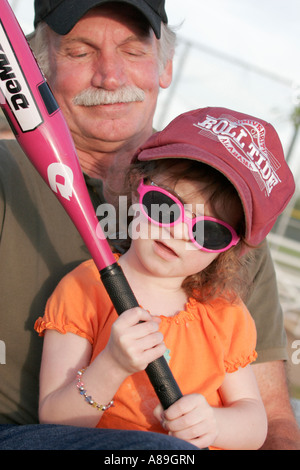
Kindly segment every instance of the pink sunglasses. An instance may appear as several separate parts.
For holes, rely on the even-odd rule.
[[[183,222],[187,224],[190,238],[197,248],[206,252],[217,253],[223,252],[234,246],[239,242],[240,238],[232,227],[223,221],[210,217],[204,216],[200,216],[193,218],[186,217],[183,204],[178,198],[166,190],[158,186],[153,182],[149,185],[145,185],[142,179],[137,190],[139,194],[139,202],[142,211],[149,221],[161,227],[170,227]]]

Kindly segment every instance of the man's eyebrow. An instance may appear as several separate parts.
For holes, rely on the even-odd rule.
[[[129,36],[122,41],[121,40],[121,44],[124,44],[132,42],[150,42],[151,38],[151,35],[147,34],[133,34]]]
[[[79,37],[68,38],[64,38],[61,40],[61,44],[64,46],[67,45],[71,45],[75,43],[83,43],[87,44],[89,42],[88,38],[77,36]]]
[[[146,43],[150,42],[151,38],[151,36],[146,34],[133,34],[129,36],[128,36],[121,41],[119,45],[124,45],[135,42]],[[77,43],[82,43],[86,44],[95,45],[92,38],[88,38],[83,36],[79,36],[77,37],[67,38],[63,38],[62,42],[61,40],[61,45],[66,46],[71,45]]]

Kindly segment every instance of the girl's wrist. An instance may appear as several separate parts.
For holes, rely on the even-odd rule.
[[[107,345],[106,348],[99,354],[97,358],[101,359],[102,364],[105,365],[105,377],[109,377],[111,381],[118,383],[119,387],[127,377],[131,375],[130,372],[123,367],[120,361],[119,362],[111,352]]]
[[[86,402],[98,411],[105,411],[111,407],[114,406],[114,402],[112,399],[108,404],[104,405],[101,405],[96,402],[92,397],[93,396],[89,395],[83,382],[83,375],[86,369],[87,368],[85,368],[78,371],[76,376],[77,380],[77,381],[76,385],[80,394],[85,400]]]

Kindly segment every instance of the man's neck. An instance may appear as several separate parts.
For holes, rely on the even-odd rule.
[[[109,194],[119,193],[124,181],[125,174],[135,152],[145,141],[150,135],[150,134],[139,136],[125,142],[111,143],[95,142],[96,145],[83,149],[76,145],[78,156],[82,170],[87,175],[93,178],[100,178],[103,182],[104,193]]]

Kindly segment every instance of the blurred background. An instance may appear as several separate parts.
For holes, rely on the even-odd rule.
[[[300,139],[300,34],[299,22],[300,16],[300,0],[215,0],[211,2],[204,0],[165,0],[170,25],[176,27],[178,40],[174,64],[174,77],[172,85],[168,90],[161,91],[154,123],[156,129],[160,130],[178,114],[198,107],[219,106],[231,108],[260,117],[272,123],[281,138],[287,160],[293,172],[297,185],[297,191],[292,201],[268,237],[276,267],[280,295],[285,317],[285,323],[288,336],[290,360],[289,371],[292,396],[300,398],[300,364],[296,364],[295,357],[300,359],[300,354],[295,355],[295,346],[300,349]],[[9,0],[11,5],[25,33],[30,33],[33,29],[33,0]],[[6,123],[1,114],[0,125],[0,132],[10,134]]]

